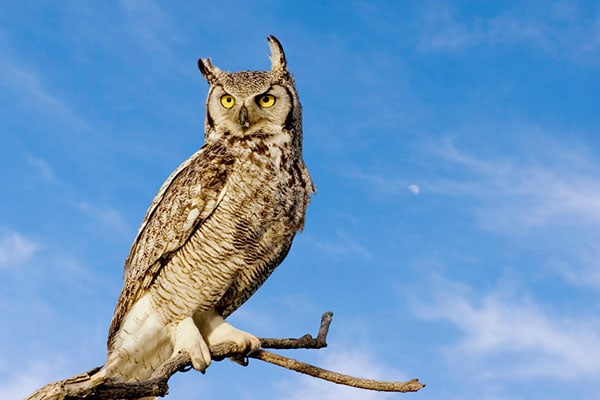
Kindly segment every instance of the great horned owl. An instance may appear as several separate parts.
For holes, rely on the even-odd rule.
[[[257,290],[288,253],[295,234],[303,228],[305,213],[314,186],[302,157],[301,105],[280,43],[274,36],[268,36],[272,69],[268,71],[225,72],[214,66],[209,58],[198,60],[199,69],[210,85],[206,107],[205,142],[202,148],[179,166],[164,183],[148,209],[125,264],[125,282],[114,313],[108,337],[108,358],[100,375],[125,381],[146,380],[158,366],[181,351],[189,352],[194,369],[205,371],[211,360],[209,346],[227,342],[234,342],[242,352],[254,351],[261,345],[255,336],[232,327],[224,320]]]

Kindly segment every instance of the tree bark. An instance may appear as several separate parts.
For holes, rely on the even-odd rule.
[[[262,348],[253,353],[245,355],[240,353],[234,343],[209,347],[213,360],[218,361],[228,357],[243,365],[248,365],[248,358],[256,359],[338,384],[369,390],[395,392],[415,392],[426,386],[415,379],[405,382],[388,382],[354,377],[327,370],[263,350],[267,348],[276,349],[319,349],[327,346],[326,340],[332,318],[332,312],[326,312],[322,317],[319,332],[315,339],[309,333],[297,339],[290,338],[286,339],[260,338]],[[168,381],[172,375],[179,371],[187,371],[191,369],[191,360],[188,353],[180,353],[175,357],[171,358],[155,371],[149,380],[141,382],[119,382],[109,378],[95,379],[100,367],[64,380],[48,384],[33,393],[25,400],[73,400],[77,399],[96,400],[133,399],[149,396],[166,396],[168,392]]]

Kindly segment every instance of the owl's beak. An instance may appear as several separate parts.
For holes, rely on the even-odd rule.
[[[244,106],[242,106],[239,113],[239,122],[243,129],[247,129],[249,127],[250,123],[248,117],[248,111],[246,107]]]

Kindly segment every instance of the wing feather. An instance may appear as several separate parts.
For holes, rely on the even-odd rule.
[[[152,283],[166,261],[176,251],[186,243],[194,232],[216,208],[226,192],[226,183],[234,161],[233,157],[220,143],[214,143],[209,146],[205,146],[180,165],[169,177],[162,186],[153,200],[140,227],[125,263],[124,274],[124,283],[109,330],[109,344],[117,331],[124,316]]]

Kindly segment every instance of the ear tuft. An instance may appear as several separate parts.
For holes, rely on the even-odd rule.
[[[201,72],[209,84],[213,84],[217,81],[217,77],[222,71],[217,67],[213,65],[210,58],[201,59],[201,57],[198,61],[198,66]]]
[[[267,38],[269,45],[271,53],[269,57],[271,61],[273,73],[278,71],[287,72],[287,63],[283,49],[282,45],[276,37],[270,34]]]

